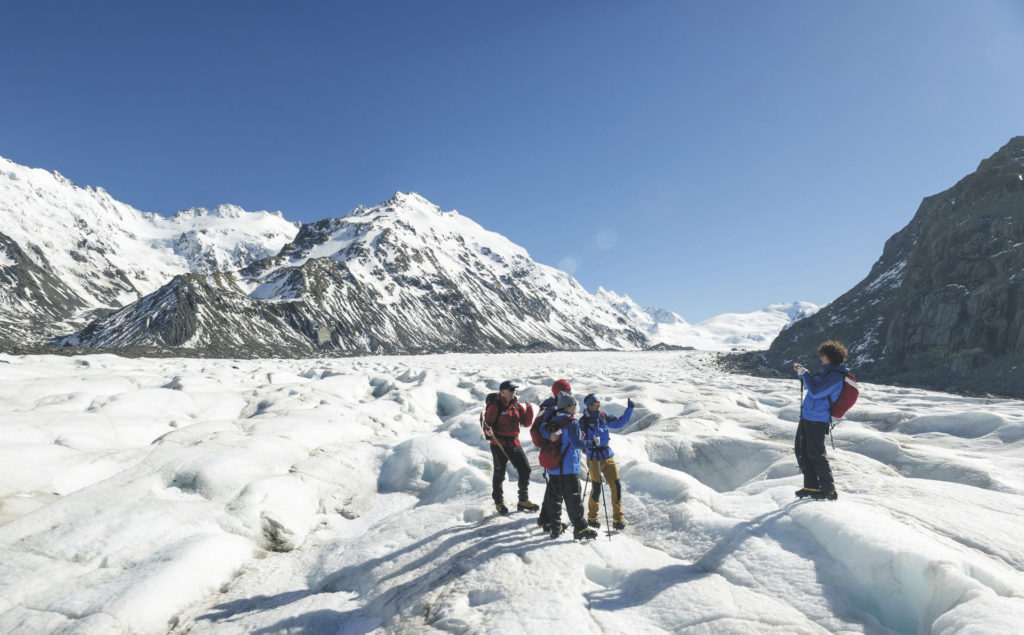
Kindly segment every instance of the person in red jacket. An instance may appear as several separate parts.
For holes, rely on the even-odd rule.
[[[514,393],[518,387],[511,381],[505,381],[500,384],[499,393],[488,395],[484,419],[484,431],[490,442],[490,448],[494,462],[492,485],[492,496],[498,513],[507,515],[508,511],[503,499],[503,484],[508,462],[512,463],[518,474],[518,503],[516,508],[520,511],[536,511],[540,508],[529,500],[528,490],[531,469],[526,455],[519,442],[519,427],[529,427],[533,422],[533,406],[520,404]]]

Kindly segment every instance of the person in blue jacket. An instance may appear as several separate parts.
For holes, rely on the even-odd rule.
[[[794,364],[794,368],[806,388],[806,395],[801,406],[801,413],[795,441],[795,451],[798,463],[803,475],[804,486],[795,492],[798,498],[810,497],[819,500],[838,500],[831,468],[825,453],[825,440],[831,425],[830,405],[838,398],[844,384],[844,374],[849,372],[844,363],[847,357],[847,350],[841,343],[830,340],[821,344],[817,350],[823,370],[813,375],[801,364]]]
[[[622,428],[629,423],[635,405],[631,399],[627,399],[627,408],[621,417],[610,416],[600,410],[600,401],[596,395],[591,393],[584,398],[585,411],[580,419],[580,425],[585,437],[588,471],[591,484],[591,494],[588,504],[587,522],[590,527],[596,528],[600,527],[598,515],[602,491],[602,473],[609,484],[613,513],[613,529],[623,530],[626,524],[621,504],[621,486],[614,453],[609,446],[610,436],[610,429]]]
[[[584,516],[579,479],[580,463],[580,450],[585,449],[585,441],[578,422],[575,418],[577,407],[576,399],[571,393],[563,392],[558,395],[556,406],[556,412],[547,423],[542,426],[541,433],[544,439],[561,442],[561,460],[558,468],[546,470],[549,481],[549,487],[555,487],[564,504],[574,531],[574,540],[591,540],[597,537],[596,532],[587,525]],[[550,523],[550,534],[553,539],[560,535],[564,527],[561,522],[561,501],[554,507],[554,497],[551,502],[553,508],[545,511]]]
[[[546,484],[545,491],[537,524],[546,532],[550,533],[552,526],[552,520],[547,514],[553,509],[559,510],[559,517],[555,519],[555,526],[561,527],[560,514],[562,499],[557,487],[552,486],[551,481],[545,478]],[[551,386],[552,395],[540,404],[540,417],[542,421],[546,421],[556,412],[558,395],[564,392],[571,394],[571,385],[566,379],[558,379]]]

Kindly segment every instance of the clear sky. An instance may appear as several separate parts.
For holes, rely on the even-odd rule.
[[[280,210],[290,220],[310,222],[387,200],[396,190],[418,192],[446,210],[455,209],[526,248],[536,261],[569,269],[590,292],[601,286],[677,312],[692,323],[725,312],[748,312],[779,301],[829,302],[862,279],[881,252],[886,239],[910,221],[922,198],[952,186],[1013,136],[1024,134],[1024,3],[1017,0],[871,0],[845,3],[816,0],[599,1],[149,2],[5,1],[0,18],[0,154],[18,163],[59,171],[81,185],[96,185],[141,210],[170,214],[185,208],[233,203],[250,210]]]

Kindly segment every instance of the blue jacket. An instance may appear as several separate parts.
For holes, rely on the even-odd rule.
[[[560,468],[546,471],[550,475],[578,474],[580,470],[580,459],[579,450],[585,449],[585,440],[578,422],[573,416],[565,412],[559,412],[552,417],[549,423],[553,426],[561,425],[561,452],[563,456]],[[551,440],[551,427],[547,425],[541,425],[541,434],[546,439]]]
[[[608,416],[605,412],[592,413],[588,410],[584,412],[580,419],[580,425],[587,443],[586,454],[589,459],[597,458],[603,460],[613,457],[614,453],[609,446],[610,436],[609,430],[621,428],[628,424],[634,409],[630,406],[620,417]]]
[[[546,412],[549,408],[553,410],[557,402],[556,397],[549,397],[542,402],[539,407],[539,411],[542,416],[546,417],[548,413]]]
[[[800,376],[807,390],[801,409],[801,418],[814,422],[831,422],[830,408],[841,392],[844,381],[843,373],[849,372],[845,365],[838,365],[824,364],[820,373],[813,375],[809,373]]]

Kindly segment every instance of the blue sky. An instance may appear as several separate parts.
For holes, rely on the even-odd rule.
[[[370,2],[41,2],[6,2],[0,27],[0,155],[23,164],[59,171],[80,184],[99,186],[139,209],[167,214],[190,207],[234,203],[250,210],[281,210],[288,219],[309,222],[385,200],[396,190],[418,192],[446,210],[455,209],[523,246],[540,262],[569,269],[590,292],[603,285],[647,305],[666,306],[693,323],[723,312],[746,312],[780,301],[830,302],[862,279],[880,254],[886,239],[909,222],[923,197],[947,189],[1024,128],[1024,3],[1011,0],[732,1],[546,2],[392,1]]]

